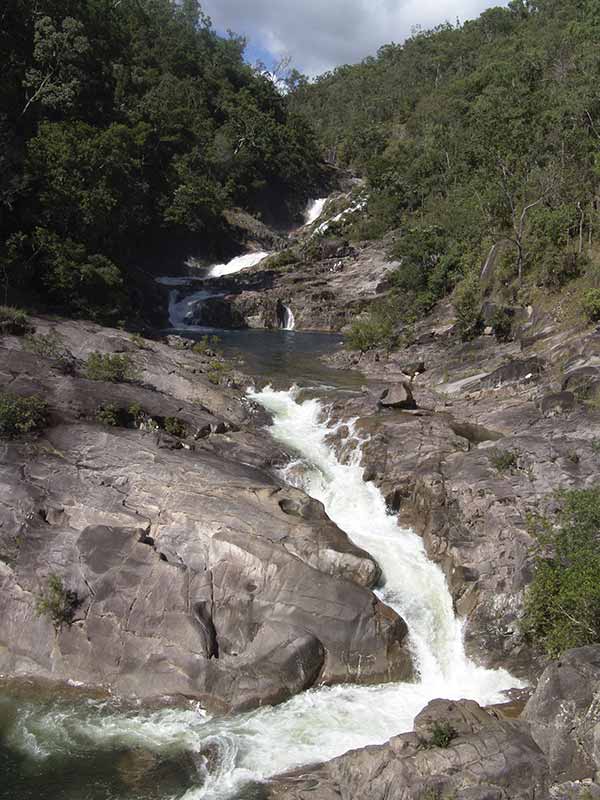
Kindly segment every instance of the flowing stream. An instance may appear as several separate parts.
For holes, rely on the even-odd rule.
[[[286,472],[312,496],[322,501],[330,517],[359,545],[371,553],[383,568],[383,582],[377,594],[406,620],[410,631],[410,644],[418,674],[416,682],[365,686],[320,687],[302,694],[281,705],[226,718],[210,717],[194,706],[158,710],[124,709],[109,703],[91,700],[77,703],[62,701],[20,703],[15,719],[6,727],[4,738],[11,750],[32,763],[68,774],[68,760],[93,752],[114,752],[120,748],[141,747],[163,754],[191,751],[195,753],[197,778],[187,790],[151,797],[182,797],[189,800],[253,797],[248,787],[273,775],[302,764],[329,759],[350,749],[386,741],[390,736],[411,729],[414,717],[432,698],[472,698],[484,704],[503,700],[503,691],[521,684],[504,670],[488,670],[477,666],[465,655],[461,622],[455,617],[448,588],[441,570],[427,559],[420,537],[401,526],[386,510],[384,499],[375,486],[361,480],[360,444],[351,427],[346,447],[347,463],[340,462],[326,440],[332,431],[323,418],[323,407],[317,399],[300,400],[297,389],[279,391],[268,388],[252,397],[275,416],[270,433],[290,450],[296,460]],[[148,798],[133,791],[128,795],[107,792],[99,794],[68,793],[44,796],[67,798]],[[21,793],[20,798],[37,796]]]

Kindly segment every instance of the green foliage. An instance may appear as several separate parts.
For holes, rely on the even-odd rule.
[[[426,748],[448,748],[458,734],[452,725],[446,720],[434,722],[431,729],[431,736],[425,743]]]
[[[368,225],[376,236],[391,229],[398,231],[398,288],[421,295],[420,308],[453,291],[465,272],[461,265],[469,262],[479,273],[493,244],[501,246],[486,275],[485,288],[513,295],[533,283],[555,291],[583,273],[589,259],[595,257],[598,232],[595,190],[600,169],[597,147],[600,113],[600,99],[594,91],[600,60],[596,44],[600,29],[596,7],[573,0],[553,2],[509,3],[508,7],[489,9],[476,20],[419,31],[402,44],[383,45],[375,56],[353,66],[343,65],[309,83],[299,81],[290,97],[290,105],[314,123],[324,155],[366,176],[369,190]]]
[[[40,594],[37,600],[36,607],[36,613],[40,616],[48,617],[57,631],[61,628],[63,624],[70,624],[73,619],[75,611],[79,603],[76,593],[65,588],[63,581],[58,575],[50,574],[47,580],[47,585],[45,591]]]
[[[288,248],[277,253],[269,258],[266,262],[266,266],[271,269],[278,269],[296,263],[300,260],[300,256],[296,250],[292,248]]]
[[[137,378],[137,373],[130,357],[126,354],[116,354],[93,352],[89,356],[85,363],[85,375],[88,379],[98,381],[115,382],[115,383],[132,381]]]
[[[481,331],[483,324],[481,312],[481,293],[479,281],[473,274],[461,280],[454,293],[453,302],[457,319],[456,326],[462,340],[467,341],[478,335]]]
[[[33,330],[26,313],[20,309],[7,306],[0,306],[0,336],[7,335],[22,336]]]
[[[512,336],[513,320],[512,316],[508,310],[504,308],[496,308],[493,314],[490,323],[494,333],[497,339],[502,342],[507,342],[511,340]]]
[[[146,350],[150,349],[149,345],[146,339],[139,333],[135,332],[135,333],[130,334],[131,341],[137,348],[142,350]]]
[[[9,437],[28,433],[42,429],[47,423],[48,408],[47,404],[41,397],[34,395],[23,397],[3,391],[0,395],[0,436]]]
[[[207,377],[210,382],[214,385],[219,385],[223,377],[226,370],[226,364],[223,362],[215,359],[209,363],[209,370],[207,373]]]
[[[134,402],[129,406],[128,410],[128,414],[133,424],[137,426],[145,419],[146,415],[140,403]]]
[[[586,291],[583,298],[582,306],[585,314],[590,321],[600,321],[600,289],[596,288],[593,288]]]
[[[217,257],[235,233],[222,214],[234,206],[250,213],[282,218],[297,215],[323,176],[314,134],[304,119],[290,111],[285,97],[270,78],[246,64],[243,38],[219,36],[193,0],[182,4],[166,0],[135,2],[30,2],[11,0],[2,14],[0,33],[3,73],[0,88],[0,142],[2,155],[0,277],[4,298],[18,292],[36,303],[78,315],[113,321],[133,316],[141,304],[140,291],[148,291],[139,268],[179,243],[184,255],[201,230],[207,257]]]
[[[26,349],[49,361],[53,367],[63,374],[73,374],[75,371],[76,362],[71,352],[66,347],[62,338],[56,331],[52,330],[47,334],[42,334],[26,335],[24,345]]]
[[[112,427],[116,427],[122,424],[122,416],[120,411],[116,405],[108,403],[110,404],[104,404],[98,407],[96,414],[96,421],[101,424]]]
[[[355,321],[352,325],[350,330],[346,336],[346,344],[349,349],[364,352],[386,346],[393,332],[393,328],[391,322],[373,313],[366,318]]]
[[[519,455],[518,451],[512,450],[492,450],[490,453],[490,460],[493,466],[498,472],[503,473],[517,468]]]
[[[556,527],[546,519],[538,519],[534,529],[539,541],[535,556],[535,568],[533,580],[527,592],[522,627],[525,636],[553,657],[570,648],[600,642],[600,549],[598,545],[598,536],[600,529],[600,488],[566,491],[562,496],[562,509]]]
[[[164,421],[164,430],[171,435],[180,438],[185,438],[187,435],[187,428],[185,423],[177,417],[166,417]]]
[[[215,335],[210,336],[204,335],[201,339],[194,343],[191,349],[194,353],[202,355],[205,354],[209,355],[214,354],[214,349],[219,345],[220,341],[219,337]]]

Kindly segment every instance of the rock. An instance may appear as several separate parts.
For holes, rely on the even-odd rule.
[[[526,706],[523,717],[530,723],[533,738],[547,757],[553,781],[560,782],[595,778],[600,770],[600,710],[597,705],[600,692],[600,646],[588,646],[568,651],[545,669],[532,696]]]
[[[543,397],[540,402],[540,409],[544,415],[549,416],[562,413],[567,413],[573,410],[577,403],[575,396],[572,392],[563,391],[561,392],[548,394]]]
[[[414,399],[409,382],[399,382],[391,385],[383,391],[378,402],[383,408],[404,409],[409,409],[413,410],[417,408],[417,404]]]
[[[122,695],[148,698],[179,694],[199,699],[207,708],[225,711],[281,701],[317,683],[372,682],[410,678],[412,670],[405,623],[371,593],[380,575],[379,566],[327,517],[322,504],[264,472],[268,464],[283,463],[285,456],[257,426],[267,421],[238,391],[216,388],[195,368],[203,363],[201,355],[152,342],[152,349],[133,349],[132,357],[146,384],[90,382],[79,375],[61,376],[40,356],[21,350],[19,341],[4,341],[0,347],[0,375],[15,393],[38,391],[49,400],[53,425],[38,436],[0,441],[0,673],[58,680],[72,679]],[[96,424],[96,407],[108,402],[124,406],[138,401],[158,419],[176,415],[194,433],[186,441],[154,432]],[[126,348],[128,334],[76,322],[51,323],[82,359],[93,350]],[[37,598],[46,591],[51,574],[78,598],[74,615],[55,628],[49,618],[36,612]]]
[[[247,270],[212,281],[225,295],[224,302],[234,306],[250,328],[278,328],[280,323],[277,314],[277,302],[292,303],[296,330],[341,331],[363,312],[370,302],[390,289],[385,287],[386,278],[399,264],[390,260],[382,243],[371,242],[357,252],[343,240],[336,239],[324,245],[318,252],[295,263],[272,269],[267,261]]]
[[[349,752],[325,764],[298,770],[279,777],[267,786],[267,798],[281,800],[333,800],[364,797],[374,800],[413,800],[431,797],[451,797],[457,800],[529,800],[547,796],[548,768],[544,757],[529,733],[526,723],[500,719],[469,700],[455,702],[435,700],[416,719],[415,732],[394,737],[386,744]],[[454,726],[455,736],[445,748],[425,746],[419,733],[427,732],[434,722],[449,722]]]
[[[426,371],[425,362],[422,360],[407,363],[401,370],[410,378],[414,378],[416,375],[424,373]]]
[[[247,327],[244,317],[240,311],[232,301],[226,297],[209,297],[199,302],[189,311],[189,324],[218,328],[235,329],[242,329]]]
[[[340,425],[357,418],[356,426],[365,441],[361,455],[363,474],[379,488],[402,525],[412,526],[423,538],[428,556],[439,564],[446,575],[457,611],[465,618],[465,641],[468,653],[481,664],[504,667],[531,682],[543,666],[521,635],[519,625],[526,589],[533,575],[532,548],[535,543],[528,530],[527,519],[532,512],[555,518],[553,495],[556,487],[583,488],[597,484],[596,431],[600,418],[592,403],[576,403],[565,413],[553,413],[553,408],[570,408],[570,396],[555,397],[561,387],[561,375],[544,365],[567,364],[562,382],[573,376],[574,385],[562,391],[585,392],[600,373],[600,345],[596,334],[558,327],[553,317],[535,312],[529,316],[531,346],[481,337],[465,344],[454,338],[414,344],[397,352],[385,353],[378,362],[370,352],[361,357],[356,366],[377,386],[406,381],[406,364],[423,360],[428,368],[410,384],[417,406],[434,412],[420,417],[413,412],[374,413],[372,396],[348,398],[333,406],[334,421]],[[440,303],[429,317],[415,326],[416,336],[441,327],[454,315],[449,303]],[[494,442],[502,439],[502,450],[516,453],[516,468],[502,471],[494,467]],[[352,366],[355,354],[340,352],[329,362],[344,369]]]
[[[481,380],[482,386],[491,387],[496,387],[505,384],[530,379],[539,375],[543,372],[545,365],[543,361],[537,357],[533,357],[526,359],[515,359],[500,367]]]

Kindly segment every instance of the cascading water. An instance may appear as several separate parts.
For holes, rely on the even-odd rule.
[[[268,252],[262,251],[248,253],[238,256],[226,263],[214,265],[210,268],[209,277],[218,277],[233,274],[256,265],[270,255]]]
[[[290,307],[284,304],[283,307],[283,312],[282,329],[290,331],[295,329],[295,318],[293,313]]]
[[[218,297],[223,295],[203,289],[185,296],[181,298],[178,289],[172,289],[169,294],[169,305],[168,309],[169,321],[171,328],[178,330],[192,330],[195,328],[202,329],[202,326],[195,326],[191,320],[194,310],[198,305],[212,297]]]
[[[310,202],[307,207],[305,214],[305,226],[311,225],[314,222],[321,216],[328,198],[320,198]]]
[[[461,622],[454,616],[451,598],[442,571],[427,559],[421,539],[410,530],[401,528],[386,510],[384,499],[374,485],[363,482],[359,446],[348,463],[341,463],[326,442],[332,431],[322,420],[323,407],[316,399],[299,402],[295,391],[277,391],[267,388],[252,398],[273,414],[272,435],[298,456],[293,475],[302,474],[301,486],[312,496],[322,501],[330,517],[359,545],[372,554],[383,568],[383,582],[377,594],[407,621],[412,651],[419,676],[417,682],[378,685],[322,687],[299,695],[284,704],[228,718],[209,718],[203,711],[190,709],[120,712],[91,701],[73,717],[59,707],[44,712],[22,707],[12,735],[12,746],[43,759],[54,750],[84,752],[87,748],[146,747],[163,752],[186,749],[201,753],[211,750],[211,770],[199,770],[197,787],[186,792],[186,800],[233,798],[245,782],[259,781],[299,765],[329,759],[350,749],[387,741],[392,735],[411,729],[414,717],[432,698],[472,698],[483,704],[501,701],[503,690],[521,685],[504,670],[488,670],[477,666],[465,655]]]

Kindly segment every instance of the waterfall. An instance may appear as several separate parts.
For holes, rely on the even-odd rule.
[[[168,313],[170,326],[174,329],[178,330],[199,328],[190,321],[190,317],[197,305],[211,297],[221,296],[203,289],[191,294],[185,295],[182,299],[178,290],[175,288],[169,292],[169,302]]]
[[[283,311],[282,329],[292,331],[295,327],[295,318],[293,313],[290,307],[282,303]]]
[[[305,226],[311,225],[314,222],[320,217],[324,209],[327,198],[321,198],[309,202],[305,212]]]
[[[374,484],[363,482],[360,461],[360,442],[351,424],[347,444],[353,439],[357,445],[350,463],[341,463],[326,440],[332,429],[322,420],[323,408],[316,398],[299,403],[296,391],[275,391],[268,387],[251,397],[273,414],[272,436],[296,454],[293,475],[302,474],[301,484],[308,494],[322,502],[328,514],[356,544],[375,556],[384,571],[378,595],[407,621],[418,679],[413,683],[391,683],[372,686],[343,685],[317,688],[297,696],[283,704],[233,716],[211,718],[198,708],[124,711],[103,702],[81,704],[68,715],[62,707],[37,706],[35,713],[23,707],[10,744],[43,759],[48,752],[81,752],[85,747],[150,746],[155,750],[191,749],[201,754],[208,746],[219,754],[207,778],[184,796],[188,800],[219,800],[237,795],[245,782],[262,780],[295,767],[332,758],[348,750],[384,742],[396,734],[410,730],[415,716],[432,698],[471,698],[485,705],[503,700],[503,690],[521,685],[508,672],[477,667],[465,654],[461,621],[455,617],[451,598],[442,570],[427,558],[421,538],[387,512],[384,498]]]
[[[236,257],[232,259],[227,263],[214,265],[210,268],[209,277],[218,277],[233,274],[256,265],[271,254],[265,251],[247,253]]]

